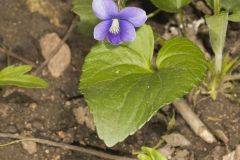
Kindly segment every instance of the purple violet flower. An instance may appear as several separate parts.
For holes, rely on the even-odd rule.
[[[93,5],[92,3],[93,10],[97,17],[102,20],[95,28],[94,31],[94,38],[97,40],[101,41],[107,38],[110,43],[114,45],[118,45],[123,42],[129,42],[134,40],[136,36],[135,28],[138,27],[142,26],[146,21],[147,20],[147,16],[145,11],[139,8],[135,7],[126,7],[119,11],[117,6],[113,0],[93,0]]]

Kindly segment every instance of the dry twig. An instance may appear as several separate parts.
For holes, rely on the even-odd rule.
[[[19,56],[10,50],[4,47],[0,47],[0,53],[3,53],[7,55],[17,59],[25,63],[26,64],[30,65],[34,68],[38,67],[36,65],[36,64],[31,61],[24,58],[20,56]]]
[[[213,135],[207,128],[194,112],[192,111],[186,101],[182,99],[183,100],[178,100],[174,102],[174,105],[175,107],[185,120],[187,123],[192,129],[195,133],[196,134],[200,137],[205,141],[208,143],[213,143],[217,142],[217,141]]]
[[[227,81],[233,81],[240,80],[240,74],[234,74],[232,75],[228,75],[224,77],[224,81],[226,82]]]
[[[114,155],[101,151],[93,149],[76,146],[63,143],[60,143],[48,140],[36,138],[30,138],[18,135],[19,134],[1,133],[0,132],[0,137],[2,138],[6,138],[17,139],[21,141],[15,141],[17,142],[28,141],[32,141],[37,143],[46,145],[56,147],[63,148],[61,149],[76,151],[95,156],[111,160],[135,160],[135,159],[127,157]],[[11,144],[13,143],[8,143]]]

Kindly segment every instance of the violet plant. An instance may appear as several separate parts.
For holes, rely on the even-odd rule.
[[[224,48],[227,30],[228,25],[228,21],[236,22],[240,22],[240,11],[239,13],[240,5],[240,0],[206,0],[207,4],[213,9],[213,15],[206,15],[205,19],[208,26],[211,46],[215,55],[214,57],[208,60],[208,73],[206,78],[201,88],[201,92],[210,95],[214,101],[219,93],[221,93],[232,99],[232,97],[229,93],[235,92],[232,91],[234,87],[232,81],[240,79],[240,77],[238,74],[232,75],[233,71],[240,65],[240,61],[238,57],[236,58],[231,58],[228,53],[224,55]],[[178,13],[183,16],[181,11],[184,6],[188,5],[192,1],[188,0],[168,0],[164,1],[158,0],[151,0],[152,3],[160,10],[172,13]],[[184,32],[186,31],[183,27]],[[181,22],[182,24],[185,22]]]
[[[125,9],[121,0],[116,3],[112,0],[74,0],[74,11],[79,14],[81,20],[79,26],[81,32],[86,32],[86,29],[95,35],[96,40],[102,40],[94,46],[86,57],[81,76],[79,88],[90,108],[99,137],[110,147],[122,141],[130,135],[135,133],[139,129],[161,108],[165,105],[172,102],[178,98],[182,97],[194,87],[198,85],[204,77],[207,66],[202,51],[194,43],[187,39],[182,37],[175,37],[167,40],[159,51],[156,60],[153,60],[154,46],[154,35],[150,25],[143,25],[146,20],[146,14],[142,9],[134,7],[126,7]],[[98,17],[104,21],[98,25]],[[128,25],[121,25],[122,22]],[[135,27],[137,29],[135,37]],[[88,25],[88,28],[83,27]]]
[[[211,60],[209,60],[209,70],[207,78],[205,85],[209,94],[210,94],[213,99],[216,99],[218,94],[221,93],[232,99],[232,97],[227,92],[231,93],[234,88],[232,82],[236,80],[240,79],[240,77],[232,74],[235,69],[240,66],[240,61],[238,57],[234,58],[230,57],[229,53],[224,53],[225,42],[227,31],[228,21],[236,22],[240,22],[240,17],[239,13],[240,5],[240,0],[206,0],[209,6],[213,8],[213,15],[209,16],[206,16],[206,20],[209,30],[210,40],[212,48],[216,56]]]

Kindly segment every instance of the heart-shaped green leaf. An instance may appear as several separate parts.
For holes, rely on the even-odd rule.
[[[92,35],[94,27],[99,21],[98,19],[93,12],[92,7],[92,0],[73,0],[73,10],[79,17],[80,15],[79,31],[84,34],[89,36]]]
[[[169,12],[175,13],[177,12],[183,7],[187,5],[192,1],[190,0],[151,0],[151,1],[155,6],[164,11]]]
[[[83,93],[93,115],[99,137],[104,140],[108,146],[112,146],[118,142],[123,141],[127,136],[132,134],[144,125],[153,115],[157,111],[164,105],[173,101],[177,98],[181,97],[199,83],[204,76],[206,68],[205,64],[205,60],[201,51],[195,44],[185,38],[178,37],[167,41],[161,49],[157,58],[157,71],[153,70],[151,63],[153,55],[154,45],[154,39],[152,30],[150,26],[145,25],[137,31],[137,37],[134,42],[116,47],[103,43],[98,45],[93,48],[86,58],[80,83],[80,90]]]

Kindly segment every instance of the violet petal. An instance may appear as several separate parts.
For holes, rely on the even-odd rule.
[[[118,8],[114,1],[112,0],[93,0],[92,7],[94,12],[99,19],[103,20],[110,19],[118,13]]]
[[[136,37],[135,26],[134,28],[133,24],[128,21],[124,20],[120,20],[120,37],[122,41],[127,42],[133,41]]]
[[[127,7],[123,9],[119,12],[118,17],[120,19],[128,20],[130,22],[136,27],[139,27],[145,23],[147,19],[147,16],[145,11],[139,8],[135,7]]]
[[[111,26],[112,21],[110,20],[106,20],[101,22],[94,28],[94,39],[99,40],[99,41],[103,40],[107,37],[109,30],[109,29]]]
[[[118,44],[122,43],[122,41],[120,37],[120,34],[112,34],[109,32],[108,36],[108,40],[111,44],[116,45],[120,45]]]

